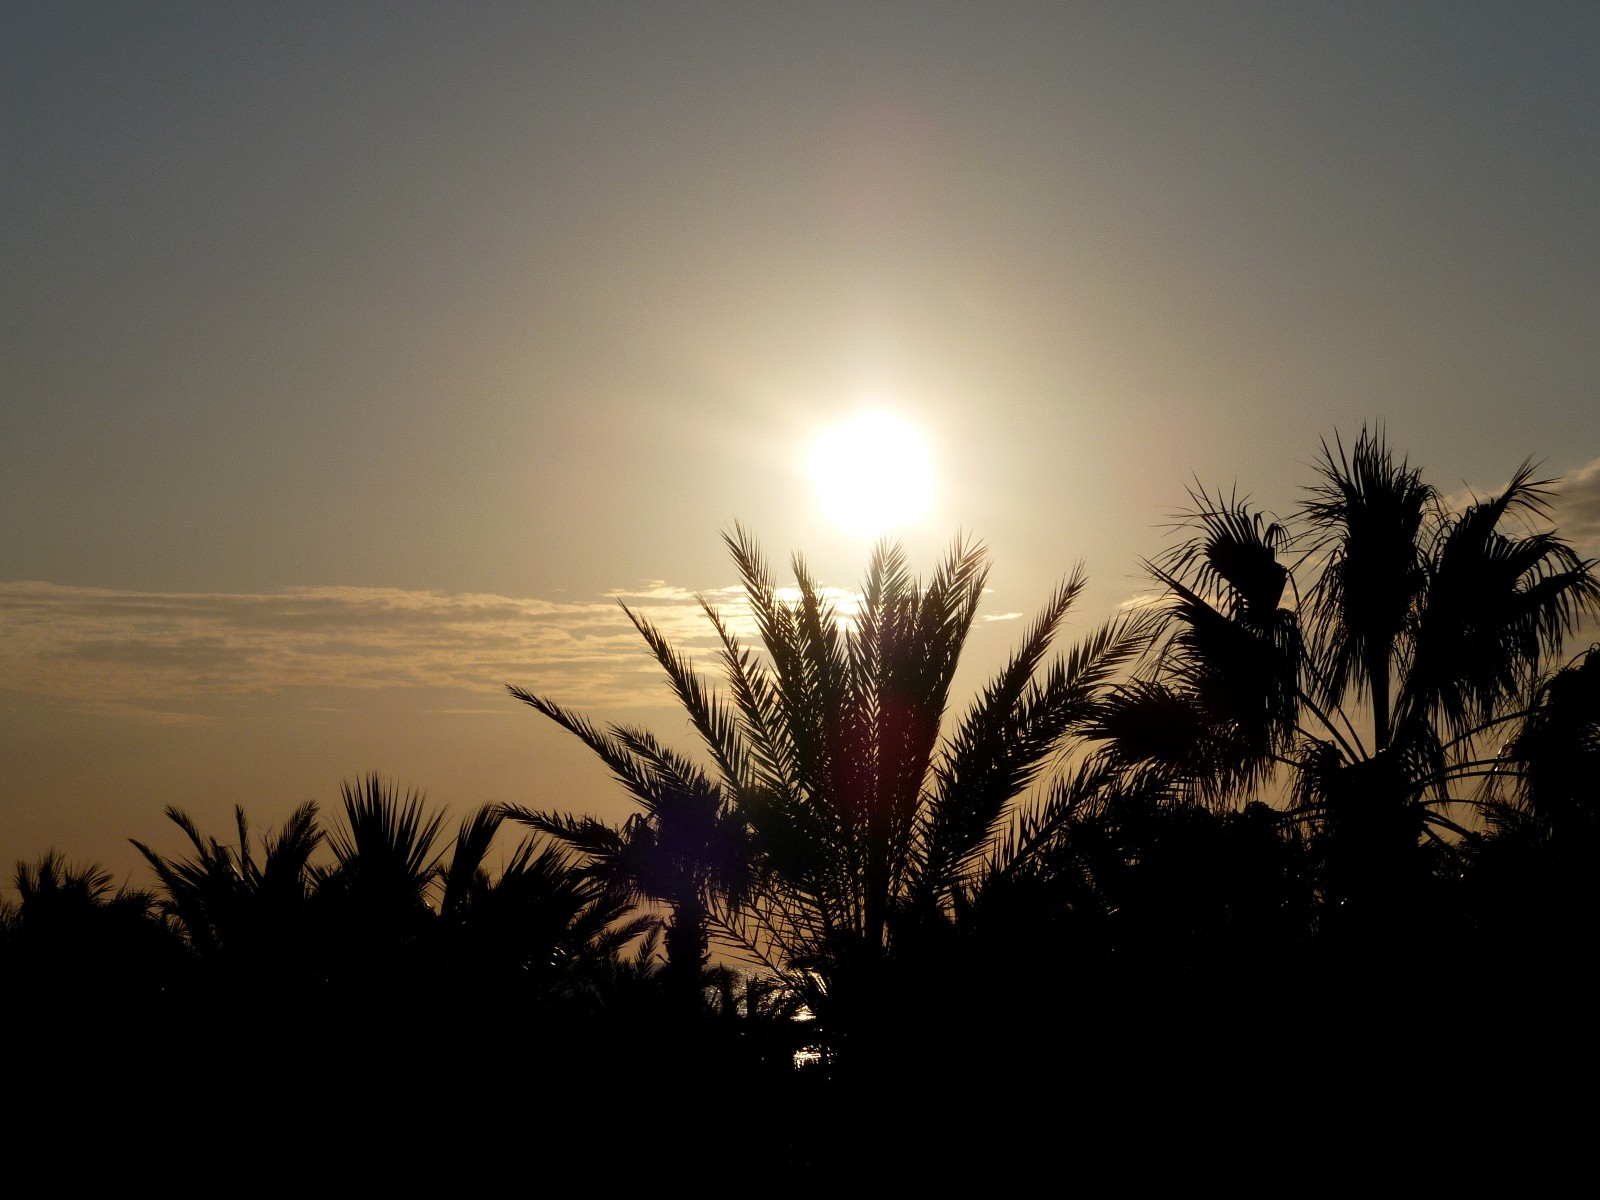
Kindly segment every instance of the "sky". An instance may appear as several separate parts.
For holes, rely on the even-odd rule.
[[[1323,440],[1374,424],[1445,493],[1493,490],[1529,456],[1558,478],[1557,523],[1585,554],[1600,554],[1600,8],[1591,3],[1388,3],[194,4],[8,0],[0,14],[0,865],[58,848],[142,886],[153,882],[127,839],[181,851],[169,803],[221,836],[241,804],[259,833],[309,798],[336,808],[340,782],[376,769],[460,817],[489,801],[624,815],[622,794],[582,746],[503,691],[512,682],[603,720],[643,723],[678,745],[690,738],[620,599],[712,664],[696,594],[733,609],[736,578],[720,536],[742,522],[785,578],[794,552],[829,586],[859,583],[873,538],[830,522],[805,470],[808,447],[853,413],[888,411],[921,433],[932,461],[932,507],[895,533],[926,574],[960,533],[989,546],[992,588],[969,648],[971,688],[995,667],[1057,582],[1081,563],[1090,581],[1064,636],[1070,643],[1147,589],[1140,563],[1165,547],[1189,486],[1235,488],[1280,514],[1294,509]]]

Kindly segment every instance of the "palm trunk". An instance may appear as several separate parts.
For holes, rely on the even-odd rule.
[[[1391,736],[1390,647],[1386,646],[1381,653],[1369,655],[1366,668],[1372,698],[1374,727],[1374,753],[1381,753],[1390,746]]]
[[[664,981],[671,1001],[685,1013],[695,1012],[702,1003],[701,985],[709,957],[708,917],[697,898],[675,902],[671,919],[665,931],[664,939],[667,961],[664,970]]]

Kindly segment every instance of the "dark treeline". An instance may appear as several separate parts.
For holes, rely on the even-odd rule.
[[[1011,1158],[1031,1132],[1104,1169],[1127,1147],[1226,1146],[1307,1122],[1357,1138],[1367,1154],[1425,1109],[1543,1113],[1539,1056],[1591,1063],[1600,743],[1600,654],[1563,645],[1600,604],[1594,566],[1541,524],[1547,493],[1524,467],[1505,490],[1455,512],[1375,434],[1324,447],[1304,504],[1280,521],[1237,498],[1198,490],[1180,540],[1149,568],[1160,600],[1127,610],[1064,651],[1055,637],[1083,583],[1075,574],[1050,597],[1006,665],[961,713],[951,712],[951,682],[986,584],[982,548],[961,542],[925,581],[887,544],[872,558],[858,610],[837,612],[798,559],[785,592],[744,530],[727,537],[756,631],[706,607],[721,649],[714,688],[640,615],[630,612],[701,739],[691,757],[635,727],[600,726],[532,691],[511,693],[591,746],[638,804],[621,827],[579,814],[487,806],[451,829],[422,799],[373,776],[345,786],[337,814],[306,805],[277,830],[211,835],[169,809],[188,845],[172,856],[141,844],[154,883],[135,890],[53,853],[19,866],[0,951],[17,1061],[117,1095],[147,1114],[147,1133],[177,1123],[208,1132],[320,1120],[364,1129],[391,1172],[413,1171],[406,1129],[509,1131],[694,1176],[712,1165],[791,1171],[912,1157],[930,1171]]]

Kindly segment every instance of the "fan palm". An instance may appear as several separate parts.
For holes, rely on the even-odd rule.
[[[1125,768],[1153,769],[1212,802],[1231,804],[1250,797],[1280,771],[1287,771],[1296,812],[1314,823],[1331,855],[1325,884],[1331,899],[1344,900],[1416,868],[1419,845],[1442,846],[1461,832],[1454,806],[1477,799],[1469,782],[1505,766],[1492,756],[1492,744],[1523,712],[1567,633],[1600,603],[1593,562],[1581,558],[1556,534],[1533,527],[1547,512],[1548,487],[1524,463],[1504,490],[1451,513],[1417,470],[1393,454],[1382,434],[1363,430],[1352,448],[1324,443],[1308,499],[1288,523],[1271,522],[1242,499],[1194,491],[1189,536],[1150,569],[1167,593],[1164,634],[1140,679],[1113,695],[1094,728],[1110,759]]]
[[[1490,777],[1487,829],[1472,840],[1467,880],[1479,915],[1477,922],[1519,957],[1515,978],[1571,961],[1570,946],[1588,938],[1600,909],[1592,882],[1595,850],[1600,843],[1600,805],[1595,782],[1600,776],[1600,647],[1593,647],[1541,686],[1530,709]]]
[[[158,1035],[184,966],[185,950],[175,931],[160,917],[156,896],[144,890],[113,886],[111,874],[96,864],[78,865],[52,849],[31,863],[18,862],[11,882],[19,896],[15,902],[0,900],[0,969],[7,1025],[6,1064],[15,1100],[8,1106],[7,1125],[12,1145],[29,1144],[35,1127],[43,1139],[66,1127],[93,1133],[99,1145],[107,1143],[102,1131],[136,1129],[154,1135],[154,1120],[146,1130],[142,1119],[153,1110],[145,1087],[137,1103],[120,1103],[110,1088],[85,1087],[85,1080],[143,1079],[150,1073],[150,1045],[171,1045]]]
[[[1594,646],[1539,687],[1534,703],[1516,736],[1503,753],[1504,774],[1493,778],[1505,795],[1496,812],[1508,824],[1519,817],[1543,830],[1547,837],[1587,839],[1600,832],[1600,806],[1596,802],[1596,780],[1600,778],[1600,646]]]
[[[415,790],[401,791],[374,772],[355,783],[341,783],[344,823],[329,831],[328,840],[335,862],[316,871],[316,903],[319,933],[330,939],[325,949],[330,969],[354,983],[388,986],[395,971],[415,972],[436,917],[431,904],[440,872],[443,813],[425,811],[425,795]]]
[[[1079,573],[1058,587],[1010,660],[950,732],[944,728],[956,667],[977,613],[988,572],[983,547],[959,540],[925,585],[912,576],[901,548],[881,543],[872,559],[856,613],[841,614],[797,557],[795,599],[783,597],[753,538],[741,528],[723,538],[739,572],[764,655],[745,646],[719,611],[701,601],[717,637],[728,697],[717,693],[647,620],[630,611],[704,745],[709,771],[660,745],[647,731],[615,725],[604,731],[549,700],[515,688],[511,692],[577,735],[603,759],[655,821],[691,798],[702,814],[688,843],[690,857],[707,854],[696,875],[708,917],[723,936],[803,989],[817,1015],[840,1030],[887,1003],[890,967],[908,965],[935,930],[950,923],[1004,850],[1022,845],[1009,835],[1021,797],[1091,707],[1114,670],[1138,651],[1144,631],[1137,617],[1112,620],[1063,658],[1049,659],[1051,643],[1085,582]],[[718,886],[723,852],[737,849],[750,875],[736,887]]]
[[[113,886],[111,875],[97,864],[76,865],[52,849],[31,863],[18,861],[12,881],[20,902],[0,904],[0,969],[5,971],[11,998],[59,1003],[67,1000],[110,1005],[143,990],[152,992],[161,985],[168,963],[169,934],[157,917],[156,897],[145,891]]]

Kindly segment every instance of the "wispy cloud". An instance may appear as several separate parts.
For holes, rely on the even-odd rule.
[[[1517,516],[1525,530],[1554,530],[1583,557],[1600,557],[1600,459],[1596,459],[1545,485],[1548,510],[1541,514],[1523,512]],[[1509,482],[1507,478],[1492,487],[1464,486],[1442,495],[1442,504],[1452,513],[1462,513],[1470,506],[1500,494]],[[1536,471],[1536,478],[1546,479],[1544,472]]]
[[[657,581],[584,602],[556,602],[500,596],[345,587],[300,588],[265,594],[155,593],[25,582],[0,583],[0,688],[92,710],[127,712],[165,720],[201,720],[206,697],[271,693],[297,688],[346,689],[425,687],[496,693],[509,681],[579,706],[630,707],[673,704],[658,667],[617,601],[657,628],[704,670],[714,670],[718,641],[695,593]],[[703,594],[737,637],[753,640],[756,625],[741,589],[729,586]],[[841,591],[825,597],[846,618],[857,609],[860,597]]]
[[[1564,477],[1554,488],[1553,518],[1557,529],[1586,557],[1600,557],[1600,458]]]
[[[1141,591],[1123,600],[1118,606],[1119,613],[1135,613],[1167,605],[1169,598],[1166,592],[1152,589]]]
[[[357,689],[419,686],[492,691],[516,681],[584,703],[634,704],[664,701],[647,649],[614,600],[560,603],[498,596],[341,587],[305,588],[267,594],[154,593],[68,587],[34,582],[0,584],[0,679],[9,691],[78,701],[86,707],[156,706],[218,694],[267,693],[302,687]],[[652,621],[675,637],[685,637],[699,608],[692,598],[630,597]]]

